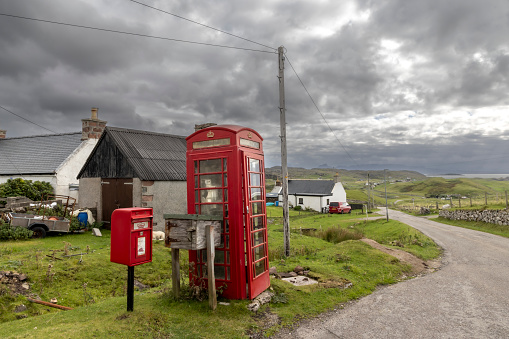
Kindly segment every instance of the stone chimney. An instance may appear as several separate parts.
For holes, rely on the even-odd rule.
[[[339,172],[336,172],[335,176],[334,174],[334,183],[336,183],[340,182]]]
[[[0,139],[5,139],[6,137],[6,130],[0,130]]]
[[[99,139],[101,136],[106,126],[107,121],[103,121],[98,118],[98,108],[91,108],[91,119],[82,119],[82,136],[81,140],[94,139]]]
[[[207,123],[203,124],[195,124],[195,132],[199,130],[207,128],[213,126],[218,125],[215,123]]]

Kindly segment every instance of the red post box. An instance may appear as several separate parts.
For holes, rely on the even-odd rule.
[[[224,217],[221,233],[221,246],[215,248],[214,268],[216,285],[224,288],[222,295],[227,298],[236,299],[252,299],[269,287],[268,256],[264,163],[262,144],[263,139],[257,132],[249,128],[231,125],[209,127],[198,131],[187,137],[187,174],[188,214],[216,215]],[[207,265],[206,250],[189,251],[191,282],[207,286]]]
[[[116,210],[112,213],[111,220],[111,248],[110,261],[129,266],[134,266],[150,262],[152,261],[152,225],[153,213],[152,208],[121,208]]]

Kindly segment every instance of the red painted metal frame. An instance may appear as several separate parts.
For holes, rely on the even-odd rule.
[[[201,208],[208,203],[195,203],[195,191],[201,188],[195,188],[195,177],[199,178],[202,173],[195,173],[195,163],[202,160],[227,159],[227,169],[221,168],[221,173],[227,175],[227,182],[222,184],[221,188],[214,187],[214,189],[223,189],[223,201],[224,201],[224,190],[227,190],[227,202],[222,203],[228,207],[228,213],[224,212],[224,218],[222,236],[223,247],[227,245],[229,238],[229,248],[217,248],[216,251],[224,251],[225,261],[228,254],[230,259],[229,264],[217,264],[224,267],[225,272],[230,272],[230,276],[225,275],[224,279],[219,279],[216,271],[216,285],[217,289],[225,287],[222,296],[232,299],[240,299],[253,298],[259,293],[269,287],[270,283],[269,279],[253,279],[253,273],[249,274],[252,266],[251,255],[246,256],[247,245],[251,243],[250,232],[246,232],[244,227],[245,223],[249,219],[244,201],[247,201],[244,190],[245,184],[244,179],[247,175],[244,152],[263,160],[262,137],[254,130],[244,127],[232,125],[224,125],[210,127],[196,132],[186,138],[187,142],[187,178],[188,214],[199,214],[195,207]],[[200,251],[189,251],[190,270],[191,282],[196,285],[207,286],[207,281],[202,269],[204,261]],[[224,145],[201,148],[193,148],[193,143],[209,144],[221,138]],[[262,188],[262,200],[263,210],[265,213],[265,192]],[[264,213],[265,238],[266,236],[266,217]],[[268,262],[266,268],[266,277],[268,277]],[[225,139],[229,139],[229,144],[225,144]],[[228,233],[226,227],[226,221],[229,226]],[[257,142],[260,148],[255,148]]]

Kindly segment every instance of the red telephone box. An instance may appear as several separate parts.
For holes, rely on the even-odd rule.
[[[111,248],[110,261],[129,266],[134,266],[150,262],[152,261],[152,221],[153,215],[152,208],[118,208],[112,213],[111,220]]]
[[[215,247],[215,274],[217,287],[226,287],[222,295],[231,299],[253,299],[270,286],[268,267],[268,250],[267,241],[264,163],[262,144],[263,138],[253,129],[232,125],[224,125],[205,128],[194,133],[187,138],[187,172],[188,214],[223,215],[223,223],[221,247]],[[189,251],[192,282],[196,284],[202,279],[206,281],[206,250]]]

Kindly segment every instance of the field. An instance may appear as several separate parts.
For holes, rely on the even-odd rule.
[[[279,272],[290,272],[298,265],[310,270],[309,277],[319,280],[317,285],[297,287],[278,279],[271,278],[271,289],[275,296],[272,301],[255,314],[247,310],[248,301],[218,299],[228,305],[219,305],[216,311],[209,311],[207,299],[198,301],[186,284],[183,288],[183,298],[174,301],[171,292],[171,271],[170,250],[158,242],[154,242],[154,262],[135,267],[136,289],[133,312],[126,312],[126,266],[109,263],[109,231],[103,231],[103,238],[94,237],[90,233],[49,237],[45,239],[0,243],[0,271],[16,271],[27,275],[31,294],[47,301],[56,297],[59,304],[75,308],[71,311],[63,311],[27,302],[25,295],[12,293],[4,284],[0,293],[1,310],[0,338],[19,337],[55,338],[62,337],[177,337],[232,338],[244,337],[255,332],[272,333],[282,326],[287,326],[302,318],[313,316],[373,292],[377,286],[395,283],[411,270],[408,265],[357,240],[347,240],[334,243],[320,238],[320,232],[363,235],[387,246],[396,241],[404,245],[405,249],[424,259],[434,258],[439,255],[439,249],[431,240],[413,229],[394,221],[366,220],[363,214],[332,215],[293,211],[291,215],[291,255],[287,258],[283,256],[283,235],[280,208],[268,207],[270,266],[275,266]],[[186,273],[188,265],[186,255],[181,258],[182,271]],[[14,312],[14,308],[21,305],[28,307],[24,311]],[[182,282],[187,283],[187,277],[183,275]]]

